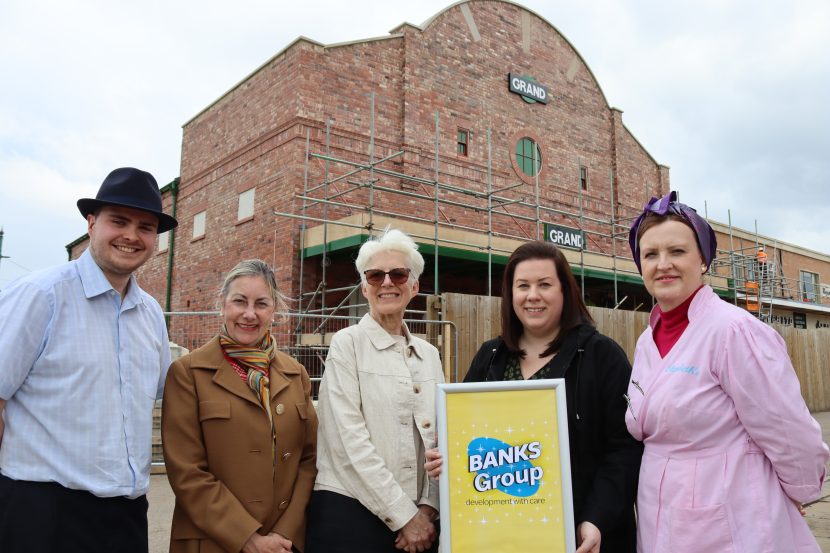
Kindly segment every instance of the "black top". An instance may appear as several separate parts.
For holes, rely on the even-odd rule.
[[[634,553],[636,549],[636,527],[634,509],[643,444],[628,434],[624,418],[627,404],[624,399],[631,373],[631,367],[624,352],[616,342],[601,334],[591,325],[583,324],[570,332],[557,354],[550,362],[549,378],[565,378],[575,529],[582,521],[589,521],[598,527],[601,533],[601,551],[612,553]],[[483,343],[472,362],[464,382],[502,381],[510,358],[517,354],[508,350],[501,337]]]

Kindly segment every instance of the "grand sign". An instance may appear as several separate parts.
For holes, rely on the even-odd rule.
[[[532,77],[510,73],[509,72],[508,77],[509,88],[510,92],[518,94],[526,101],[530,103],[534,103],[538,102],[544,104],[548,104],[548,88],[538,83]]]
[[[545,240],[552,243],[557,246],[565,248],[580,250],[584,250],[584,231],[578,229],[547,223],[545,223]]]

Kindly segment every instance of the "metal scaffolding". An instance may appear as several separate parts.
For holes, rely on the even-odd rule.
[[[586,214],[585,198],[580,181],[580,163],[570,190],[560,186],[549,194],[541,194],[537,151],[534,147],[532,182],[493,169],[492,128],[487,127],[486,174],[477,179],[442,173],[442,157],[440,153],[441,128],[439,114],[435,113],[433,161],[431,167],[419,163],[428,157],[417,155],[419,162],[411,174],[388,167],[393,163],[400,163],[406,156],[407,150],[390,150],[380,157],[376,154],[375,96],[372,92],[368,151],[363,162],[332,155],[332,120],[325,121],[325,138],[312,141],[312,127],[306,127],[302,193],[295,196],[301,203],[299,212],[274,211],[275,216],[299,219],[305,223],[316,223],[322,226],[322,254],[320,280],[313,290],[304,290],[305,256],[300,255],[298,311],[335,314],[356,292],[358,286],[334,289],[327,288],[328,246],[330,231],[336,225],[375,234],[377,218],[390,218],[431,226],[431,232],[408,232],[417,242],[433,244],[434,295],[439,293],[440,247],[449,247],[482,252],[487,255],[487,294],[492,295],[493,255],[510,255],[512,250],[498,244],[500,240],[522,240],[541,239],[545,222],[557,223],[564,221],[584,234],[585,242],[574,265],[578,266],[584,297],[586,270],[594,269],[612,275],[614,304],[617,308],[627,299],[619,297],[618,280],[622,274],[637,275],[621,268],[618,262],[618,240],[627,243],[628,226],[653,191],[644,184],[644,197],[638,206],[626,206],[616,200],[614,176],[609,170],[608,203],[610,218],[597,217],[597,205],[602,199],[598,189],[591,199],[595,209]],[[420,211],[388,208],[391,201],[380,201],[379,196],[402,198],[423,207]],[[458,222],[446,213],[453,210],[481,215],[481,225]],[[327,293],[347,292],[346,298],[333,307],[327,304]],[[485,238],[478,241],[453,238],[459,234],[453,230]],[[313,182],[312,167],[322,163],[322,179]],[[365,220],[359,224],[346,219],[355,214],[365,214]],[[590,265],[585,255],[605,259],[601,265]],[[323,142],[323,153],[316,152],[313,145]],[[426,215],[427,204],[432,205],[431,216]],[[447,157],[443,157],[447,166],[455,163]],[[479,165],[472,170],[481,173],[484,167]],[[300,247],[303,252],[308,245],[301,241]],[[568,196],[572,197],[570,202],[560,200]],[[392,185],[390,181],[399,181],[399,186]],[[334,177],[335,167],[340,173]]]
[[[750,245],[736,247],[732,223],[732,210],[728,210],[729,249],[718,249],[718,256],[712,264],[712,270],[726,276],[728,280],[729,290],[734,302],[765,322],[774,322],[773,309],[777,300],[802,302],[807,307],[811,304],[821,303],[821,298],[818,290],[807,290],[804,283],[798,279],[788,278],[784,275],[782,253],[776,240],[766,244],[758,233],[757,219],[755,223],[754,236]]]
[[[585,237],[583,247],[568,260],[578,271],[584,298],[586,273],[593,270],[604,273],[613,283],[613,306],[618,309],[629,296],[620,297],[619,283],[640,275],[624,265],[632,267],[627,244],[629,226],[651,195],[659,192],[643,182],[643,197],[626,206],[618,200],[613,171],[609,170],[607,195],[604,199],[595,180],[591,196],[585,196],[580,180],[580,161],[571,187],[555,185],[542,194],[536,147],[531,155],[535,174],[525,180],[504,170],[493,170],[493,129],[487,126],[486,163],[462,161],[440,154],[441,128],[438,112],[434,118],[434,149],[431,156],[381,145],[386,149],[379,157],[375,123],[375,96],[372,92],[369,135],[356,139],[369,145],[364,159],[344,147],[352,159],[332,154],[332,121],[326,120],[324,134],[312,140],[313,126],[306,127],[302,192],[294,196],[302,203],[298,212],[274,211],[275,216],[302,220],[301,241],[306,237],[307,222],[322,228],[320,279],[313,290],[304,290],[305,255],[300,255],[298,312],[335,315],[340,309],[364,306],[353,302],[359,285],[328,289],[329,240],[332,229],[338,226],[373,235],[378,229],[377,219],[403,221],[423,225],[418,232],[407,231],[416,241],[433,246],[434,295],[439,294],[440,250],[443,246],[487,254],[487,295],[492,295],[493,255],[509,256],[514,244],[504,242],[541,239],[545,223],[567,222],[569,227],[578,229]],[[770,321],[774,297],[798,297],[801,285],[784,279],[777,246],[773,244],[771,262],[762,270],[757,264],[758,234],[753,248],[734,248],[730,212],[729,221],[730,247],[719,250],[711,272],[721,290],[727,290],[732,299],[764,320]],[[477,227],[467,216],[463,224],[450,215],[454,212],[481,215]],[[393,198],[402,198],[421,209],[395,209]],[[327,294],[344,295],[335,305],[328,305]],[[410,164],[410,172],[399,171],[390,164]],[[322,178],[313,178],[313,165],[321,165]],[[424,316],[424,311],[412,311],[409,316]],[[417,162],[405,161],[409,153]],[[347,132],[348,136],[353,143],[356,135]],[[363,214],[363,219],[356,222],[354,216]],[[321,143],[323,152],[313,151]],[[422,163],[432,157],[432,165]],[[607,201],[607,211],[599,206]],[[302,252],[309,245],[301,242]],[[478,179],[466,173],[478,173]]]

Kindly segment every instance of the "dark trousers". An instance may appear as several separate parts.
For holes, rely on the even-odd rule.
[[[21,481],[11,479],[0,474],[0,553],[148,553],[147,498],[143,496],[133,500],[124,497],[108,498],[99,498],[88,492],[68,489],[56,483]]]
[[[357,500],[334,492],[317,490],[313,492],[308,509],[308,516],[305,553],[402,553],[394,544],[398,532],[390,530],[382,521]],[[426,553],[437,553],[438,549],[437,539]]]

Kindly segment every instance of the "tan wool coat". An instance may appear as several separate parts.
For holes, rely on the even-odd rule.
[[[172,363],[167,377],[162,410],[162,439],[168,478],[176,497],[171,532],[170,553],[203,553],[238,552],[255,531],[263,535],[275,532],[291,540],[299,552],[304,548],[305,512],[315,479],[317,419],[311,400],[311,382],[304,367],[288,355],[278,352],[270,367],[270,397],[277,438],[276,456],[272,459],[271,434],[267,414],[252,391],[223,356],[218,338]]]

